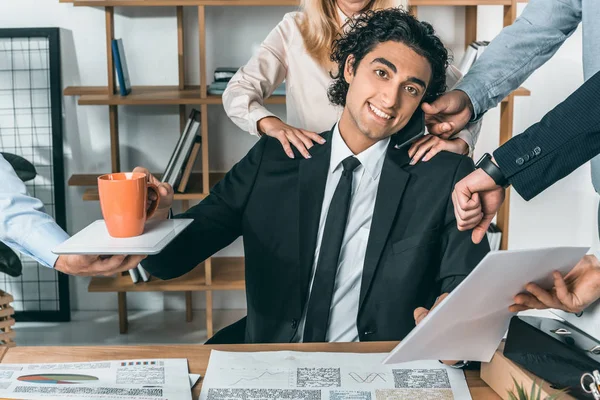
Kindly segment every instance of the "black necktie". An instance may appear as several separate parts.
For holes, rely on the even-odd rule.
[[[324,342],[326,338],[331,303],[335,284],[335,280],[340,252],[347,221],[352,189],[353,171],[360,165],[360,161],[351,155],[342,161],[343,169],[342,175],[332,198],[327,215],[315,274],[309,300],[306,317],[303,342]]]

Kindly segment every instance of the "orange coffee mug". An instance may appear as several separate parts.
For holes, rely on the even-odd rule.
[[[117,238],[134,237],[142,234],[146,220],[152,216],[157,209],[160,198],[158,187],[154,184],[149,182],[145,173],[139,173],[129,172],[125,173],[114,173],[98,176],[98,186],[101,209],[109,235]],[[148,188],[155,192],[157,199],[153,204],[150,210],[146,210]]]

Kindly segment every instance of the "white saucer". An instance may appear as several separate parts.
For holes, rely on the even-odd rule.
[[[52,250],[56,254],[82,254],[105,255],[117,255],[121,254],[134,255],[152,255],[160,252],[194,220],[192,219],[169,219],[171,220],[154,221],[148,222],[145,227],[143,234],[137,237],[123,238],[114,238],[109,235],[104,220],[97,220]]]

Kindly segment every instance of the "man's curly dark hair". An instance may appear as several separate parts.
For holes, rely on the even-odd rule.
[[[331,103],[335,105],[345,106],[349,86],[344,77],[344,69],[348,56],[353,55],[354,59],[352,67],[355,72],[362,59],[380,43],[391,41],[402,43],[429,61],[432,71],[432,76],[423,99],[428,102],[434,100],[446,90],[446,70],[449,60],[448,52],[429,23],[419,21],[402,8],[398,7],[374,11],[368,11],[348,22],[350,26],[346,33],[334,41],[331,58],[338,66],[337,75],[332,75],[334,81],[328,89],[328,96]]]

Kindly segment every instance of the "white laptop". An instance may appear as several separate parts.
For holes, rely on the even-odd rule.
[[[147,223],[143,234],[135,237],[125,238],[114,238],[109,235],[104,220],[97,220],[52,250],[56,254],[81,254],[104,255],[117,255],[121,254],[134,255],[153,255],[159,253],[193,221],[193,219],[170,219],[161,221],[151,221]]]

